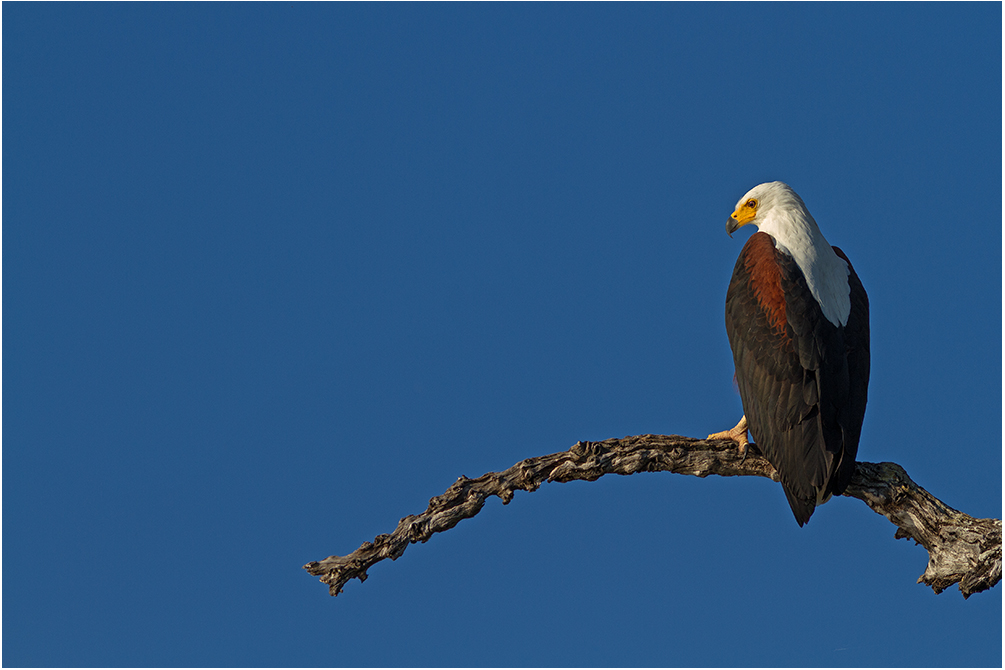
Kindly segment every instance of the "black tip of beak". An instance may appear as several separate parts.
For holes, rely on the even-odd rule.
[[[735,232],[740,226],[736,219],[731,216],[726,224],[726,230],[727,234],[731,237],[733,232]]]

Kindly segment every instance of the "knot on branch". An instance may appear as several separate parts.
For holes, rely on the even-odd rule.
[[[569,451],[577,457],[596,458],[608,451],[602,442],[578,441]]]
[[[434,512],[448,508],[465,495],[470,481],[466,477],[461,476],[442,494],[431,498],[428,503],[427,512]]]
[[[594,481],[610,470],[605,467],[610,461],[611,451],[603,442],[595,442],[579,441],[566,453],[572,457],[564,460],[551,470],[547,477],[548,481],[560,482],[564,483],[575,480]]]

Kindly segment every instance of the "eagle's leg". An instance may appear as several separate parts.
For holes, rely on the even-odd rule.
[[[749,442],[748,437],[748,425],[745,414],[733,429],[709,435],[707,439],[712,440],[730,440],[737,443],[739,452],[742,458],[745,458]]]

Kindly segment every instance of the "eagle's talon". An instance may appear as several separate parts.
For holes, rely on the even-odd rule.
[[[748,432],[748,426],[745,414],[733,429],[709,435],[707,439],[712,440],[729,440],[737,443],[739,453],[741,457],[741,464],[745,459],[747,454],[749,441],[747,434]]]

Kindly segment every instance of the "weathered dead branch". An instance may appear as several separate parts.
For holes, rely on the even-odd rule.
[[[593,481],[604,475],[662,471],[698,476],[759,476],[779,480],[774,469],[753,445],[742,461],[732,442],[702,440],[678,436],[642,435],[595,442],[578,442],[568,451],[527,459],[499,473],[488,473],[476,479],[459,478],[444,494],[432,498],[425,512],[404,517],[392,533],[380,535],[347,556],[333,556],[306,564],[303,568],[329,586],[330,595],[338,595],[350,579],[366,580],[369,567],[386,558],[398,559],[410,543],[427,541],[434,533],[445,531],[479,512],[489,496],[496,496],[508,504],[516,490],[533,491],[546,482]],[[918,580],[939,593],[956,582],[965,598],[1000,583],[1002,562],[1002,522],[998,519],[975,519],[946,505],[914,482],[898,464],[859,462],[853,481],[844,495],[860,499],[898,527],[894,537],[913,539],[930,553],[927,568]]]

